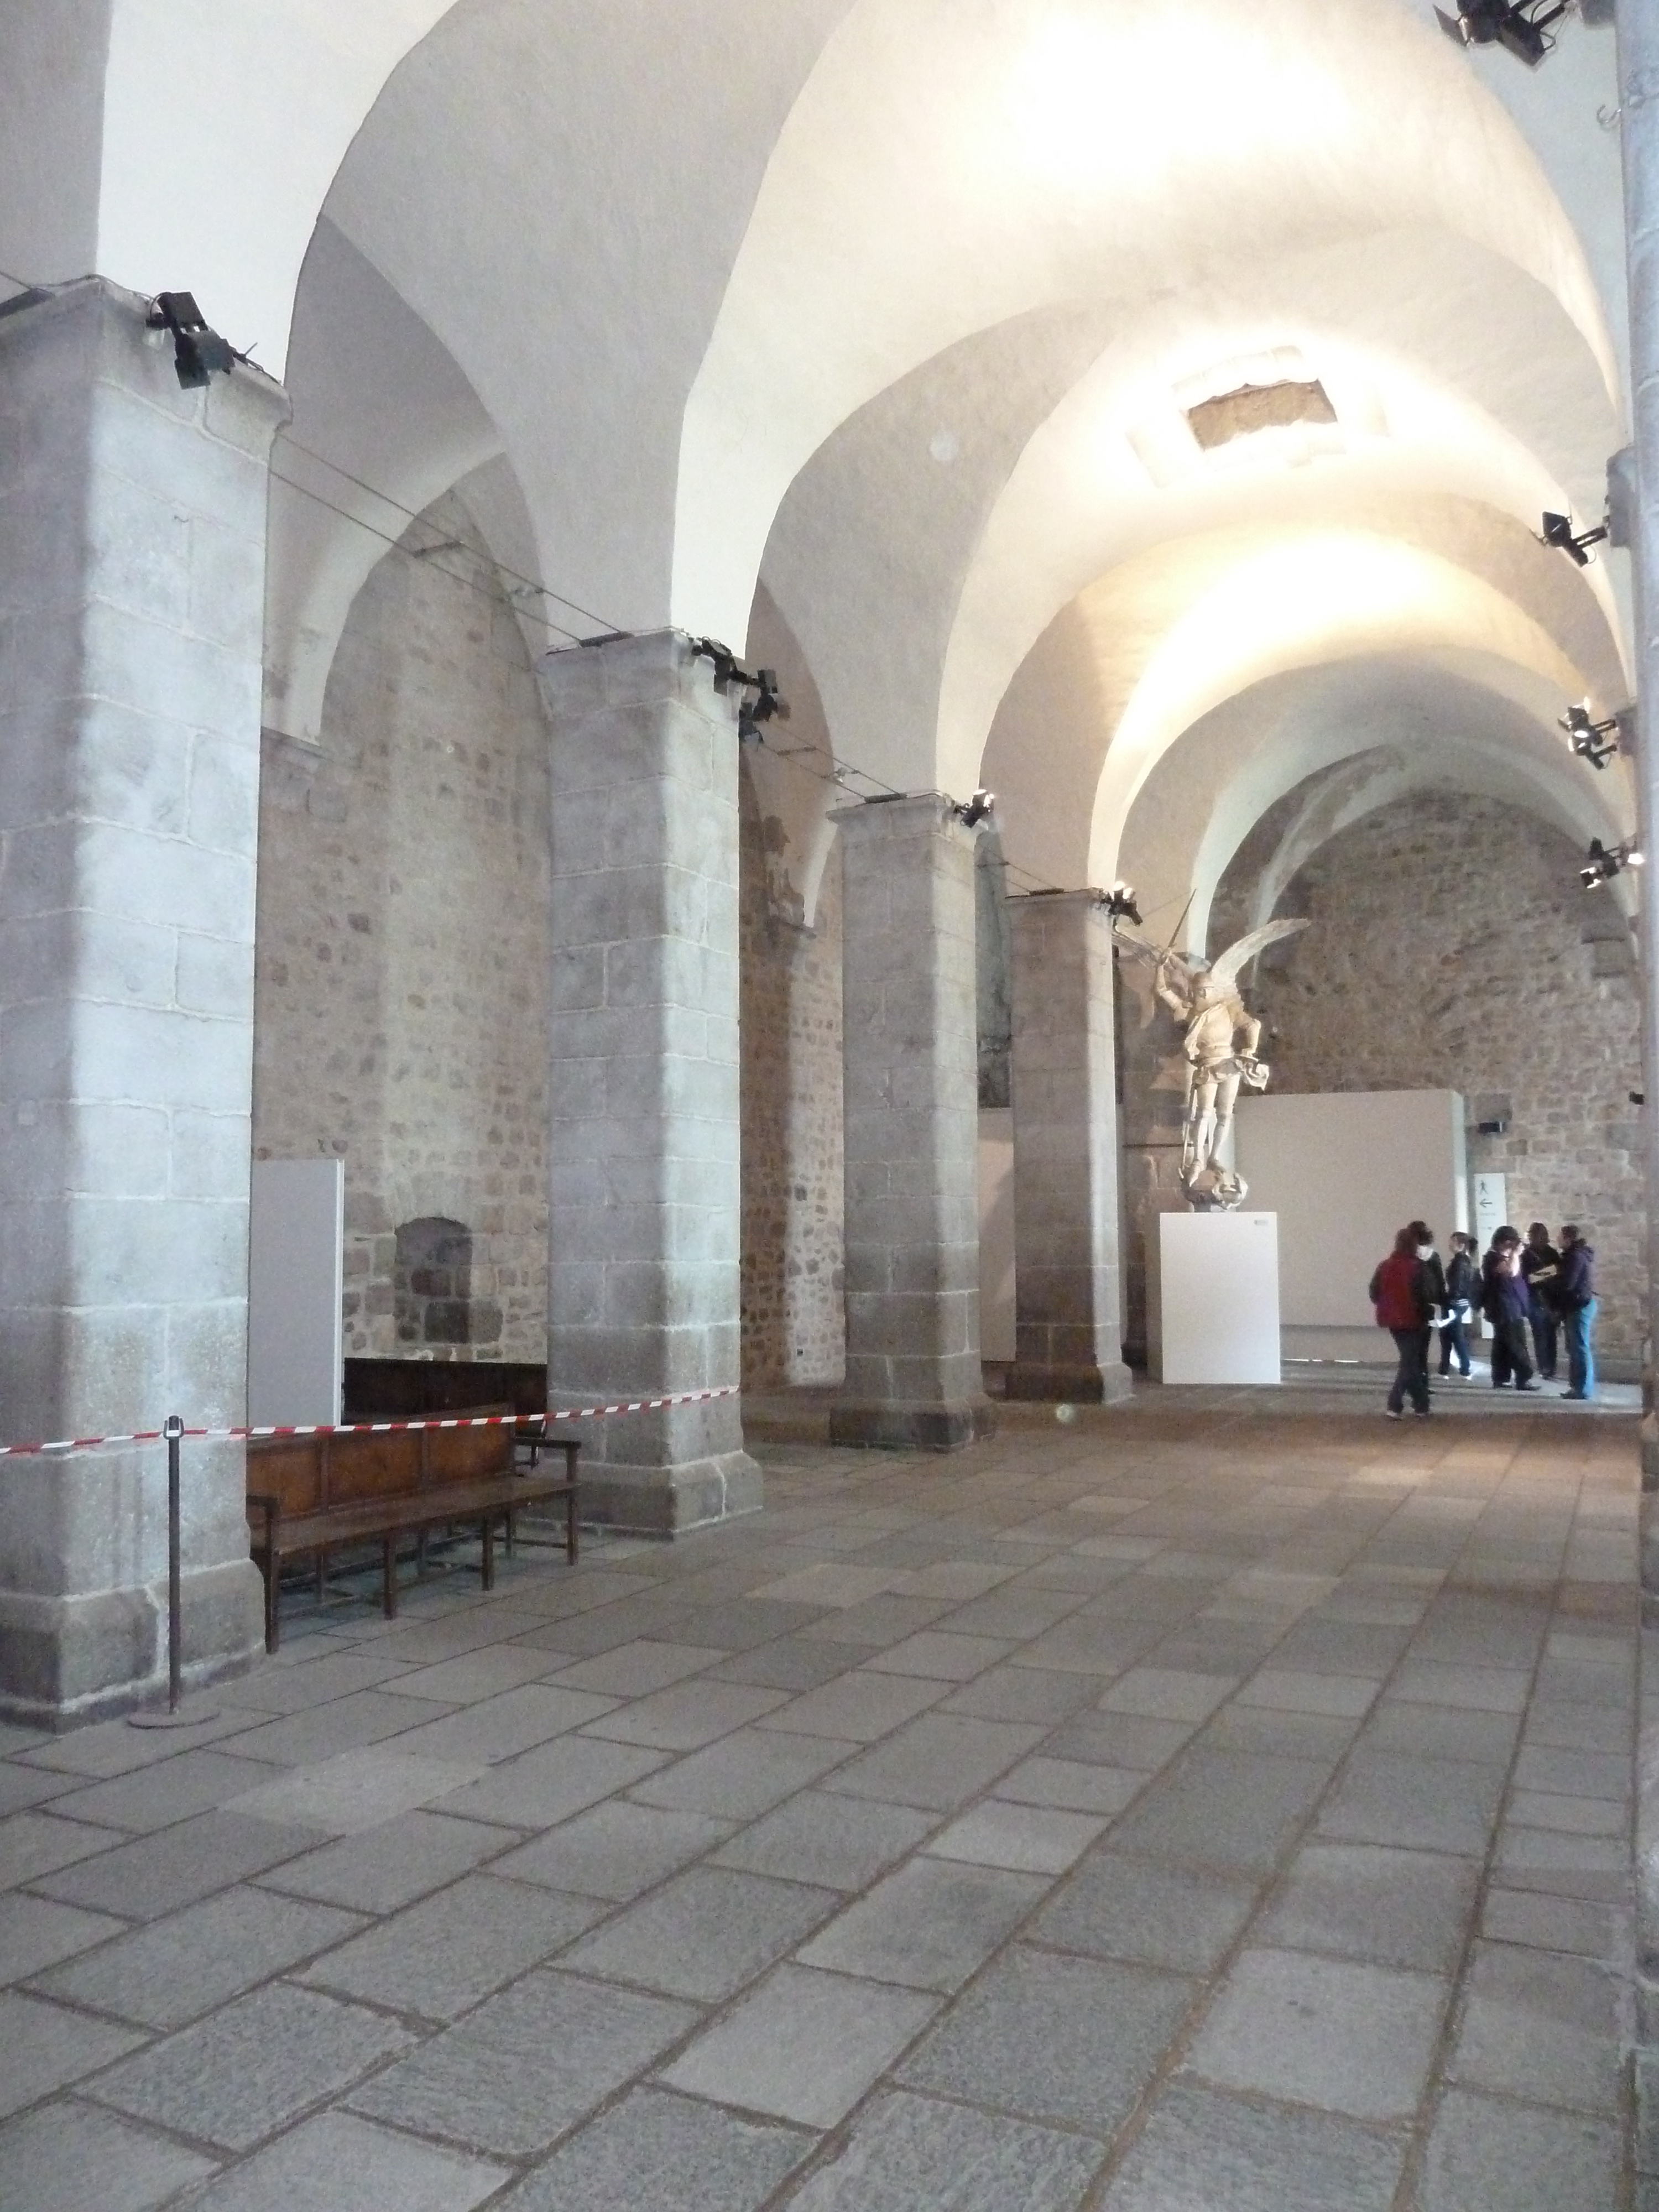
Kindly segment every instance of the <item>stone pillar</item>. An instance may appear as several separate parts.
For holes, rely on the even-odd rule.
[[[732,708],[681,634],[665,631],[551,654],[540,665],[551,718],[552,931],[549,1314],[550,1404],[558,1407],[737,1386],[739,1381],[738,747]],[[584,1449],[584,1498],[593,1516],[614,1526],[665,1535],[760,1507],[761,1471],[744,1450],[739,1401],[736,1397],[599,1423]]]
[[[169,341],[146,335],[144,304],[96,278],[18,298],[0,313],[0,1431],[9,1441],[154,1428],[172,1411],[193,1425],[233,1425],[244,1419],[256,850],[268,447],[287,406],[280,388],[246,368],[181,391]],[[154,1445],[51,1460],[0,1461],[0,1710],[52,1725],[132,1704],[165,1673],[166,1465]],[[187,1443],[183,1455],[185,1662],[198,1679],[246,1661],[261,1641],[260,1582],[248,1556],[242,1447]]]
[[[830,1417],[832,1442],[896,1448],[954,1449],[991,1429],[979,1358],[975,839],[945,798],[931,795],[870,803],[836,813],[843,845],[843,1013],[845,1127],[847,1368],[842,1392]]]
[[[1006,1382],[1009,1398],[1100,1402],[1127,1395],[1131,1379],[1121,1353],[1116,1112],[1114,1060],[1114,960],[1111,920],[1093,890],[1016,896],[1006,901],[1012,944],[1017,1358]]]
[[[1617,12],[1629,283],[1635,511],[1625,517],[1632,539],[1638,732],[1636,758],[1642,842],[1648,854],[1658,860],[1659,808],[1659,12],[1646,0],[1622,0]],[[1636,1784],[1636,2005],[1638,2190],[1654,2188],[1652,2145],[1659,2136],[1659,1692],[1651,1637],[1643,1638]],[[1648,1205],[1649,1345],[1659,1316],[1659,864],[1641,870],[1644,1083]],[[1652,1624],[1659,1607],[1659,1426],[1650,1403],[1643,1423],[1641,1576],[1644,1620]]]
[[[1635,511],[1626,517],[1632,540],[1638,737],[1636,760],[1644,848],[1653,855],[1659,830],[1659,10],[1627,0],[1617,9],[1621,94],[1620,114],[1628,254]],[[1659,866],[1641,871],[1648,1229],[1649,1333],[1659,1323]],[[1659,1430],[1650,1409],[1643,1428],[1644,1489],[1659,1489]],[[1659,1598],[1659,1544],[1649,1542],[1654,1557],[1644,1559],[1644,1583]]]

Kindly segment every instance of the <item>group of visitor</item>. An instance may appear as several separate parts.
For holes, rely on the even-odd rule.
[[[1565,1343],[1569,1376],[1564,1398],[1583,1402],[1592,1397],[1595,1383],[1592,1335],[1595,1310],[1593,1249],[1577,1224],[1564,1225],[1555,1245],[1546,1223],[1531,1223],[1524,1243],[1517,1230],[1507,1224],[1496,1230],[1484,1259],[1478,1258],[1478,1241],[1463,1232],[1453,1233],[1449,1261],[1443,1264],[1430,1226],[1416,1219],[1397,1232],[1392,1254],[1375,1270],[1369,1292],[1379,1323],[1393,1335],[1400,1359],[1386,1408],[1389,1419],[1402,1419],[1407,1401],[1419,1418],[1430,1413],[1430,1354],[1435,1332],[1440,1332],[1439,1376],[1473,1379],[1468,1329],[1478,1312],[1492,1333],[1491,1377],[1493,1387],[1536,1392],[1544,1382],[1556,1379],[1559,1346]]]

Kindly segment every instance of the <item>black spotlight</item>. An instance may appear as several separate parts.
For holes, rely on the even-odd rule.
[[[763,743],[763,726],[771,720],[788,720],[790,708],[780,692],[776,671],[765,668],[752,672],[744,667],[729,647],[711,638],[692,640],[693,653],[713,662],[714,689],[722,695],[735,690],[738,695],[738,732],[741,744],[752,746]]]
[[[1600,772],[1620,750],[1620,721],[1616,716],[1600,720],[1592,720],[1587,702],[1569,708],[1567,714],[1559,719],[1559,726],[1569,735],[1574,756],[1585,760]]]
[[[770,720],[788,720],[791,710],[780,693],[776,671],[763,667],[756,672],[755,696],[751,701],[745,693],[738,707],[738,732],[741,742],[750,745],[763,743],[763,726]]]
[[[1587,857],[1587,864],[1579,870],[1579,879],[1583,890],[1591,890],[1610,882],[1627,866],[1638,867],[1644,865],[1645,857],[1633,840],[1627,840],[1608,849],[1598,839],[1591,842]]]
[[[1609,538],[1609,531],[1605,524],[1586,532],[1575,534],[1570,516],[1547,512],[1542,514],[1540,543],[1564,552],[1581,568],[1589,567],[1591,559],[1589,547]]]
[[[1530,67],[1537,67],[1556,43],[1548,34],[1553,26],[1571,12],[1576,0],[1468,0],[1455,16],[1436,7],[1437,18],[1447,35],[1463,46],[1498,45]]]
[[[228,373],[240,356],[207,324],[190,292],[162,292],[155,298],[147,320],[149,329],[170,331],[173,337],[176,374],[181,388],[205,387],[212,372]]]
[[[976,789],[969,801],[957,805],[954,811],[966,826],[972,829],[991,817],[995,805],[994,794],[983,788]]]
[[[1109,891],[1103,895],[1103,903],[1110,918],[1127,920],[1138,926],[1143,926],[1144,918],[1138,907],[1137,895],[1133,887],[1121,881],[1113,885]]]

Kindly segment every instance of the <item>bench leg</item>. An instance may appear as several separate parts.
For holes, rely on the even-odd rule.
[[[397,1573],[397,1547],[395,1533],[388,1531],[383,1537],[383,1610],[385,1617],[389,1620],[397,1618],[398,1591]]]
[[[574,1482],[567,1495],[567,1553],[568,1564],[574,1566],[578,1563],[578,1496]]]
[[[495,1525],[493,1514],[484,1516],[482,1523],[482,1561],[483,1587],[485,1591],[493,1589],[495,1576]]]
[[[506,1514],[505,1537],[506,1555],[510,1562],[515,1556],[516,1523],[516,1509],[509,1505]]]

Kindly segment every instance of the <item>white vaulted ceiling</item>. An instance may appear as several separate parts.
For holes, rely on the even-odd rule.
[[[384,529],[464,477],[527,623],[574,633],[669,623],[775,647],[799,669],[821,772],[831,750],[898,787],[996,786],[1011,855],[1049,881],[1102,880],[1142,850],[1182,893],[1211,882],[1264,793],[1363,743],[1459,753],[1465,781],[1505,775],[1573,820],[1629,820],[1623,769],[1579,790],[1553,720],[1571,696],[1624,703],[1621,556],[1580,573],[1530,537],[1545,505],[1595,520],[1624,416],[1617,146],[1595,118],[1614,101],[1611,34],[1569,22],[1543,71],[1460,52],[1407,0],[356,0],[346,9],[313,0],[80,0],[58,14],[23,0],[0,27],[0,266],[54,279],[78,253],[140,290],[189,284],[217,325],[289,380],[295,422],[277,467],[330,501],[281,492],[273,506],[268,713],[294,735],[314,738],[333,645]],[[1194,399],[1283,376],[1322,383],[1337,418],[1200,449],[1184,418]],[[781,809],[787,870],[810,908],[826,803],[823,784]],[[1419,709],[1442,678],[1462,706],[1428,732]],[[1134,823],[1157,793],[1170,834],[1146,842]],[[55,159],[66,172],[53,221],[40,185]],[[156,133],[183,100],[189,132]]]

